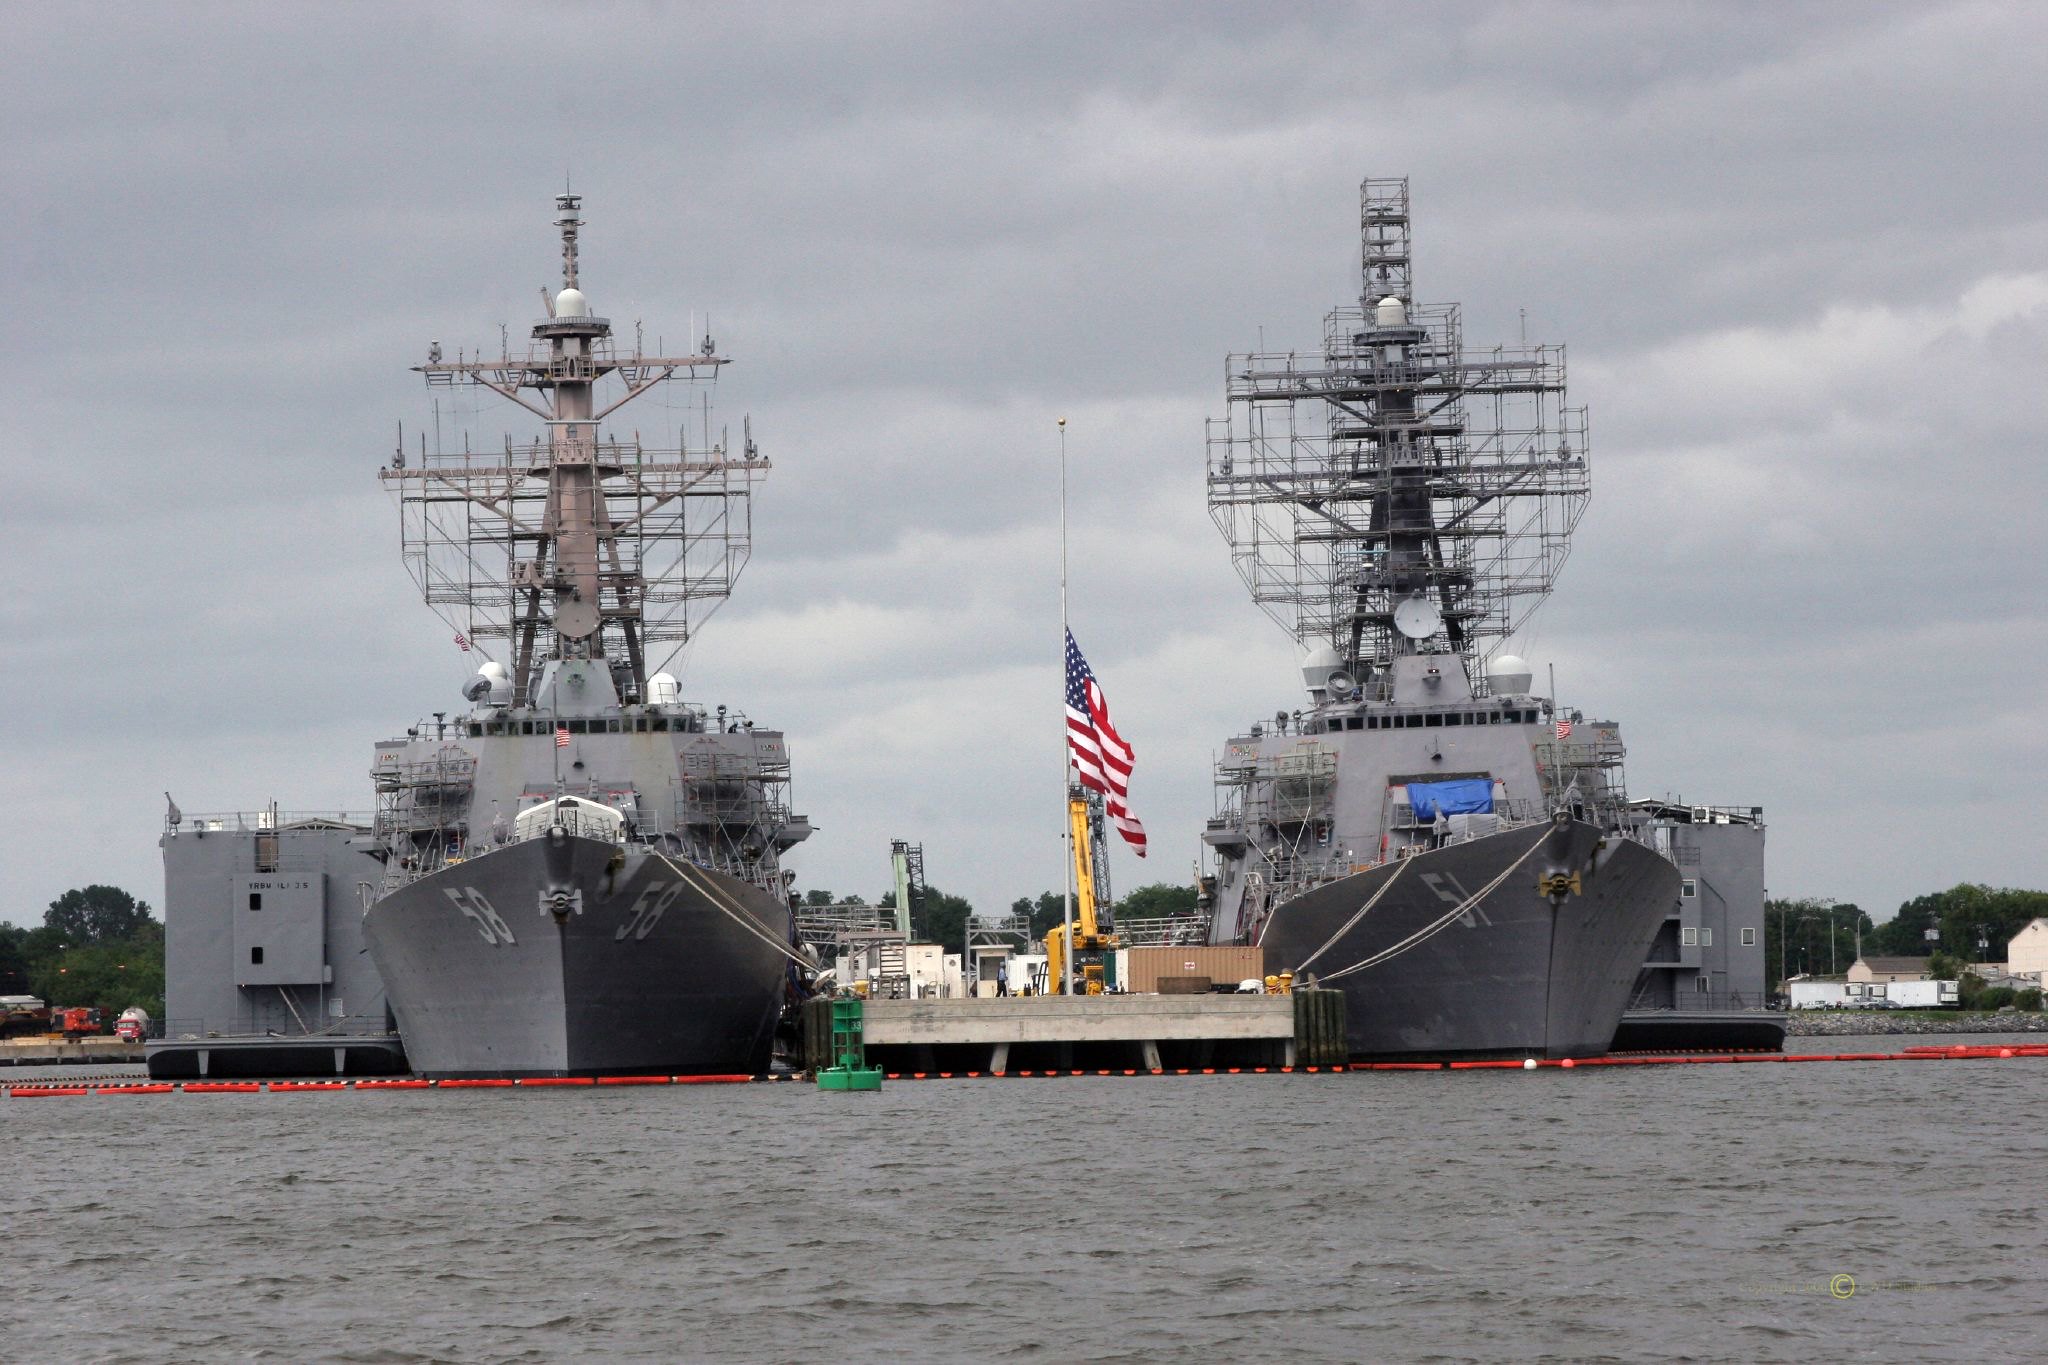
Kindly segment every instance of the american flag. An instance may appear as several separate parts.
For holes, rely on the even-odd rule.
[[[1569,738],[1573,730],[1573,720],[1558,720],[1555,725],[1555,733],[1556,739],[1561,741]]]
[[[463,652],[469,652],[471,649],[471,641],[463,634],[459,632],[454,635],[454,641],[458,647]]]
[[[568,747],[571,743],[569,730],[564,726],[558,724],[555,733],[555,745],[558,749]]]
[[[1146,855],[1147,843],[1143,825],[1130,814],[1127,805],[1129,779],[1134,763],[1134,752],[1111,726],[1106,699],[1069,631],[1066,635],[1066,704],[1070,757],[1082,786],[1104,794],[1106,811],[1114,827],[1141,858]]]

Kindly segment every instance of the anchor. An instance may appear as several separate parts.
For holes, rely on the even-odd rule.
[[[540,893],[539,901],[541,912],[552,917],[558,925],[565,924],[571,913],[580,915],[583,909],[581,888],[574,888],[572,871],[573,851],[566,828],[560,823],[550,826],[546,834],[545,863],[547,881]]]

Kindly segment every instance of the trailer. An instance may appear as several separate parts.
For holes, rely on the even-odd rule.
[[[1926,980],[1922,981],[1897,981],[1887,984],[1886,1005],[1891,1008],[1912,1008],[1917,1009],[1959,1007],[1959,983],[1954,980]]]
[[[1787,983],[1791,1006],[1794,1010],[1834,1008],[1848,1008],[1851,1003],[1847,984],[1838,980],[1795,979]]]

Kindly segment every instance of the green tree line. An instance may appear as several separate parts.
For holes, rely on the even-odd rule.
[[[1959,964],[2005,961],[2010,938],[2036,917],[2048,916],[2048,892],[1998,888],[1964,882],[1948,890],[1920,896],[1903,903],[1893,917],[1879,925],[1856,906],[1823,898],[1771,899],[1766,906],[1766,967],[1779,990],[1785,978],[1801,974],[1840,975],[1855,961],[1859,943],[1864,956],[1925,957],[1938,953]]]
[[[69,891],[48,905],[42,925],[30,929],[0,922],[0,994],[34,996],[55,1007],[97,1006],[111,1015],[137,1005],[159,1018],[163,1013],[164,973],[164,928],[147,905],[117,887],[94,885]]]
[[[920,903],[912,908],[912,932],[916,941],[943,944],[947,952],[965,952],[967,922],[974,911],[968,899],[930,887]],[[1122,924],[1132,919],[1195,911],[1198,897],[1194,887],[1158,883],[1134,889],[1110,906],[1111,921]],[[1047,930],[1063,922],[1064,892],[1047,890],[1034,897],[1020,897],[1009,906],[1011,913],[1028,917],[1034,940],[1042,938]],[[805,895],[806,905],[867,904],[857,895],[838,897],[828,890],[812,890]],[[894,890],[884,893],[875,904],[894,908]]]

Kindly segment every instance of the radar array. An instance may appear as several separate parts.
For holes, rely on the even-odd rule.
[[[529,704],[545,659],[603,656],[630,700],[646,700],[649,681],[729,594],[751,551],[751,487],[769,468],[746,431],[736,451],[725,434],[712,441],[707,416],[694,445],[685,421],[671,447],[600,433],[599,424],[626,403],[671,380],[708,390],[725,360],[707,335],[697,354],[666,356],[621,352],[608,319],[591,314],[578,283],[579,196],[556,196],[563,255],[564,288],[544,301],[549,315],[535,322],[526,354],[445,358],[436,342],[420,371],[430,388],[476,387],[496,394],[545,422],[545,435],[522,440],[507,435],[502,450],[478,451],[400,450],[379,476],[399,497],[405,563],[427,601],[455,627],[462,643],[508,664],[515,704]]]
[[[1255,601],[1305,647],[1330,646],[1360,678],[1414,647],[1414,621],[1439,617],[1442,638],[1466,659],[1474,686],[1482,684],[1483,661],[1523,624],[1553,586],[1589,493],[1585,409],[1565,407],[1565,350],[1560,344],[1465,350],[1457,304],[1418,305],[1412,296],[1408,181],[1368,178],[1361,187],[1362,291],[1360,305],[1328,313],[1320,352],[1233,354],[1227,362],[1228,415],[1208,422],[1208,503]]]

